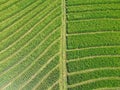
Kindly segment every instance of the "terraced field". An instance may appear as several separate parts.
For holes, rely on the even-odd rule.
[[[0,0],[0,90],[120,90],[120,0]]]

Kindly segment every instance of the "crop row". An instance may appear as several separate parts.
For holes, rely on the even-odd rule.
[[[119,3],[120,1],[118,0],[84,0],[86,1],[80,0],[66,0],[66,2],[67,6],[71,6],[82,5],[86,5],[99,4],[104,4],[115,3]]]
[[[74,61],[74,59],[78,59],[81,58],[79,59],[83,58],[84,59],[86,57],[99,56],[104,55],[102,56],[107,55],[105,56],[110,55],[120,55],[120,46],[119,45],[117,46],[112,46],[108,47],[110,46],[104,46],[106,47],[102,46],[104,47],[100,46],[102,47],[97,46],[99,47],[93,47],[85,48],[81,49],[83,48],[76,50],[74,50],[74,49],[70,51],[68,51],[66,52],[67,56],[67,60],[70,61],[73,59]]]
[[[59,12],[55,14],[53,15],[55,16],[51,15],[52,13],[49,15],[47,16],[51,17],[49,19],[45,18],[36,23],[34,26],[35,27],[28,28],[26,27],[27,32],[23,35],[20,33],[15,34],[15,37],[13,37],[9,38],[4,41],[0,43],[0,48],[2,51],[0,52],[1,54],[0,58],[1,60],[4,59],[10,55],[14,52],[16,52],[19,48],[20,50],[21,46],[25,46],[28,42],[28,45],[26,46],[32,45],[30,44],[37,41],[38,44],[41,40],[45,39],[42,37],[46,37],[46,35],[47,35],[53,30],[60,26],[61,22],[57,22],[61,19],[59,15],[60,14]],[[18,38],[16,38],[18,34],[20,34],[22,35]],[[46,24],[40,24],[42,23],[40,21],[42,21]],[[24,27],[24,30],[23,30],[19,32],[24,32],[25,29]],[[37,45],[36,43],[33,44]],[[53,19],[52,21],[50,20]],[[47,27],[46,25],[47,23]],[[7,41],[7,45],[6,43]],[[55,25],[52,25],[53,24]]]
[[[81,20],[76,21],[74,22],[75,21],[68,22],[67,27],[67,32],[68,34],[75,33],[90,32],[106,31],[119,31],[120,27],[120,23],[119,19],[106,19],[102,18],[104,19],[97,19],[99,20],[95,19]]]
[[[81,82],[92,79],[104,77],[111,77],[115,76],[119,77],[120,73],[120,69],[110,69],[109,71],[109,68],[104,70],[99,70],[99,69],[96,71],[87,72],[78,74],[70,75],[68,77],[69,84],[73,84]],[[112,73],[111,74],[111,72],[112,72]]]
[[[3,4],[1,5],[0,6],[0,11],[4,10],[13,5],[17,3],[18,2],[20,1],[15,0],[9,1],[5,0],[7,1],[2,0],[4,1],[1,0],[0,4]]]
[[[120,1],[118,0],[70,0],[66,0],[66,14],[67,12],[66,18],[67,16],[66,25],[66,34],[66,56],[67,62],[66,60],[67,72],[68,72],[67,76],[68,90],[92,90],[96,89],[104,88],[108,87],[109,90],[114,90],[110,88],[114,88],[119,87],[120,83],[120,76],[119,78],[120,72],[120,61],[119,63],[120,57],[120,38],[119,40],[120,34],[120,24],[119,20],[120,16]]]
[[[91,58],[80,60],[70,62],[69,61],[67,65],[68,69],[68,72],[73,72],[83,70],[95,68],[108,67],[119,67],[120,65],[120,61],[119,63],[120,57],[111,57],[113,56],[109,57],[105,56],[107,57],[97,57]]]
[[[106,4],[108,5],[104,4],[97,4],[91,5],[93,4],[87,5],[81,5],[71,6],[67,6],[67,13],[70,13],[77,12],[75,13],[80,12],[83,13],[81,12],[93,11],[91,12],[99,10],[98,11],[112,10],[116,10],[114,9],[119,10],[120,8],[119,3],[113,3],[111,4]]]
[[[16,13],[10,17],[5,19],[5,20],[1,22],[1,29],[3,32],[6,28],[7,30],[9,26],[10,27],[15,26],[13,25],[19,26],[20,23],[20,27],[22,23],[22,26],[25,21],[27,22],[29,19],[33,18],[36,14],[40,14],[37,12],[42,12],[44,9],[45,5],[43,2],[42,4],[39,2],[35,2],[29,5],[29,6],[24,9],[23,9],[20,11]],[[44,7],[41,8],[38,8],[40,3],[40,5]],[[36,11],[36,12],[33,10],[34,8]],[[22,21],[23,19],[23,23]],[[19,25],[18,23],[19,21]]]
[[[24,90],[29,89],[38,89],[42,90],[51,89],[51,90],[55,89],[59,89],[59,84],[60,72],[59,68],[60,52],[61,31],[61,3],[59,0],[55,0],[51,5],[51,0],[43,1],[45,0],[36,0],[38,1],[30,0],[32,1],[24,0],[26,1],[22,0],[21,1],[17,0],[18,1],[14,0],[13,1],[9,1],[5,3],[1,2],[2,8],[3,8],[0,13],[2,15],[0,19],[1,23],[0,32],[0,80],[0,89],[7,89],[11,90],[15,89],[20,89]]]
[[[14,78],[12,84],[7,87],[6,89],[9,88],[15,88],[13,89],[21,88],[22,90],[31,89],[35,87],[40,81],[41,83],[39,84],[41,88],[43,87],[47,88],[51,86],[50,85],[54,83],[56,81],[60,79],[58,79],[59,77],[60,72],[59,74],[59,69],[57,66],[57,71],[55,70],[54,72],[54,67],[55,69],[57,65],[58,67],[59,61],[59,56],[56,56],[58,57],[53,57],[55,58],[51,59],[51,63],[50,61],[48,64],[46,64],[44,59],[39,59],[41,60],[37,61],[30,69],[23,73],[22,74],[22,75],[16,78]],[[45,83],[50,83],[46,85],[42,85]],[[57,79],[53,79],[51,80],[52,77],[55,78]],[[51,75],[52,72],[52,76],[51,78],[50,74]],[[50,59],[48,58],[47,58],[48,60]],[[43,61],[44,60],[44,63]],[[37,64],[38,63],[40,64]],[[15,86],[17,87],[14,87]]]
[[[74,19],[74,21],[77,20],[75,21],[81,20],[79,21],[88,20],[92,20],[93,19],[97,21],[97,20],[102,19],[106,19],[104,18],[109,19],[118,19],[119,21],[120,16],[119,12],[120,14],[120,10],[116,10],[112,9],[114,10],[98,10],[92,11],[82,12],[78,12],[70,13],[67,15],[68,19],[68,21],[71,21],[71,23]]]
[[[18,20],[17,20],[13,23],[10,23],[11,25],[5,28],[5,30],[1,33],[0,34],[0,41],[4,41],[4,39],[9,39],[7,38],[11,36],[15,33],[16,34],[17,33],[16,37],[17,36],[19,36],[18,33],[22,32],[20,31],[25,32],[21,34],[24,34],[26,32],[26,28],[28,30],[34,26],[37,22],[40,22],[45,21],[46,17],[44,16],[48,15],[52,15],[54,12],[55,16],[58,12],[55,13],[56,9],[58,9],[59,11],[60,7],[59,9],[57,8],[61,5],[57,6],[57,5],[56,6],[52,5],[54,6],[50,5],[46,5],[49,3],[41,5],[43,7],[39,8],[39,4],[38,7],[32,9],[35,9],[35,12],[34,10],[29,13],[25,14],[23,17]],[[5,25],[9,22],[6,23],[5,21],[6,24],[2,23]],[[54,4],[56,4],[56,3],[57,2],[53,3]],[[55,9],[52,8],[55,7]],[[51,13],[48,12],[51,11]],[[29,11],[28,9],[27,11]],[[17,16],[15,17],[17,18]],[[11,21],[10,19],[9,21]],[[1,26],[3,26],[2,24]],[[1,30],[3,30],[2,28]]]
[[[120,37],[119,39],[120,33],[118,32],[110,32],[112,33],[108,32],[110,33],[104,32],[106,33],[91,34],[86,34],[78,35],[68,36],[67,39],[67,49],[83,48],[91,47],[102,46],[107,46],[120,45]]]
[[[21,10],[25,8],[30,4],[34,2],[34,0],[32,0],[29,2],[27,1],[29,0],[27,0],[23,2],[23,0],[20,1],[15,4],[11,5],[5,9],[3,9],[0,13],[2,16],[0,19],[0,21],[2,21],[10,17]],[[22,6],[22,7],[21,8],[21,6]],[[9,13],[10,12],[12,13]]]
[[[37,46],[42,48],[35,48],[37,49],[32,51],[34,52],[32,52],[28,55],[23,57],[21,56],[17,56],[17,55],[11,58],[11,61],[9,58],[9,61],[5,62],[2,64],[1,65],[1,70],[2,72],[0,74],[2,81],[1,79],[0,81],[1,81],[0,84],[1,85],[3,85],[8,82],[16,76],[23,72],[23,70],[28,68],[27,73],[29,73],[29,75],[33,74],[37,72],[36,71],[40,69],[40,67],[46,63],[47,61],[48,60],[55,54],[59,52],[59,39],[56,43],[55,41],[53,44],[48,43],[50,44],[49,46],[47,45],[45,46],[46,43],[42,44],[44,45],[39,46]],[[31,74],[28,72],[32,69]],[[46,42],[48,42],[47,40]]]
[[[89,81],[91,82],[87,81],[85,81],[89,83],[83,85],[79,85],[79,84],[74,86],[70,85],[72,86],[69,86],[68,90],[93,90],[97,89],[102,88],[108,87],[108,90],[112,90],[110,89],[115,90],[117,90],[117,87],[119,87],[120,83],[120,79],[119,79],[116,77],[111,77],[113,78],[107,77],[109,78],[102,78],[104,79],[101,78],[97,80]],[[113,89],[113,87],[114,87],[114,88]],[[115,87],[116,87],[116,88],[115,89]],[[102,89],[100,89],[100,90],[101,90]],[[103,90],[104,90],[104,89],[103,88]],[[106,90],[106,89],[105,88],[105,90]],[[118,89],[118,90],[119,90],[120,89]]]

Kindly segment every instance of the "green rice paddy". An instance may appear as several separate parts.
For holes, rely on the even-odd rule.
[[[0,90],[120,90],[120,0],[0,0]]]

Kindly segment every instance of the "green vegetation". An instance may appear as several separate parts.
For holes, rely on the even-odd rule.
[[[119,21],[120,15],[120,1],[118,0],[67,0],[67,30],[66,28],[67,34],[67,53],[66,51],[67,59],[67,66],[68,74],[67,78],[68,86],[68,90],[115,90],[119,90],[120,88],[120,60],[120,19]]]
[[[120,0],[0,0],[0,90],[120,90]]]

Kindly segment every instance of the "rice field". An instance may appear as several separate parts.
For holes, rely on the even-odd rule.
[[[0,0],[0,90],[120,90],[120,0]]]
[[[118,0],[67,0],[66,4],[67,8],[66,13],[67,11],[67,15],[66,23],[67,21],[67,26],[66,33],[67,31],[66,37],[67,47],[66,51],[67,61],[67,65],[66,63],[68,73],[67,78],[68,85],[68,90],[120,90],[120,62],[120,19],[119,21],[120,15],[120,1]]]

